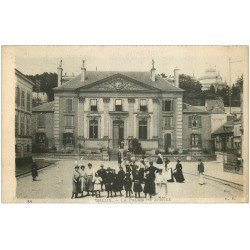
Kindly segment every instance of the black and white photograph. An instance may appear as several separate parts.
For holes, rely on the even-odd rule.
[[[248,46],[7,46],[2,48],[4,64],[10,56],[13,61],[8,86],[13,93],[12,103],[4,103],[5,107],[11,105],[14,121],[13,138],[8,138],[5,144],[14,142],[13,153],[7,156],[12,160],[13,166],[3,164],[3,184],[11,180],[11,188],[4,189],[4,196],[7,202],[18,202],[107,203],[173,203],[192,202],[221,203],[248,202],[248,153],[243,150],[248,148],[247,132],[248,118],[247,100],[248,96]]]

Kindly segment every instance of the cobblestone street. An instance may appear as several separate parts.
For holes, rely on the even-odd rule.
[[[20,199],[30,200],[39,199],[57,199],[60,203],[61,198],[63,202],[67,201],[72,202],[105,202],[109,201],[118,202],[130,202],[128,201],[136,202],[145,201],[143,192],[141,195],[142,199],[135,199],[134,193],[130,200],[124,197],[126,191],[123,191],[123,197],[118,197],[106,200],[107,195],[105,191],[101,193],[101,198],[95,199],[95,197],[85,197],[71,200],[72,182],[72,175],[75,165],[74,160],[64,160],[62,161],[58,161],[54,164],[46,168],[39,171],[39,176],[37,181],[33,182],[31,176],[22,177],[17,179],[17,198]],[[185,163],[183,165],[183,170],[185,178],[185,183],[168,183],[168,191],[166,197],[162,198],[158,189],[157,191],[157,195],[152,198],[152,201],[157,202],[186,202],[196,201],[206,202],[206,199],[212,198],[212,201],[217,202],[241,200],[243,196],[243,192],[242,191],[212,180],[206,180],[206,184],[201,187],[198,183],[198,176],[196,176],[196,163]],[[118,170],[117,162],[113,161],[111,162],[103,162],[105,168],[110,167]],[[221,163],[213,163],[205,163],[208,169],[217,164],[217,168],[221,168]],[[101,162],[99,161],[91,161],[95,170],[99,169]],[[171,161],[170,166],[175,167],[175,163]],[[83,163],[87,165],[88,161]],[[145,200],[150,202],[150,199]]]

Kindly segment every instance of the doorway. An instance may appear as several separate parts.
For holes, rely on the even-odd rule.
[[[117,148],[122,147],[123,143],[124,144],[123,140],[124,142],[124,121],[120,120],[116,120],[114,121],[113,122],[113,148]]]
[[[170,133],[166,133],[164,136],[164,148],[167,153],[169,149],[172,145],[171,144],[171,134]]]

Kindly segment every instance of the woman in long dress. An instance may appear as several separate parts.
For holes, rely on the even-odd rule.
[[[80,177],[81,188],[82,198],[83,196],[83,192],[86,191],[86,185],[87,175],[85,171],[85,166],[83,165],[82,164],[79,171]]]
[[[182,163],[181,165],[180,160],[177,160],[176,169],[175,167],[173,175],[176,181],[177,182],[182,183],[186,180],[185,179],[183,175],[182,168]]]
[[[71,199],[75,198],[73,197],[78,198],[78,194],[80,191],[80,184],[81,186],[80,179],[79,166],[75,166],[72,178],[72,194]]]
[[[197,171],[198,169],[199,179],[199,183],[200,185],[204,185],[205,184],[204,177],[204,165],[201,159],[198,160],[199,164],[198,162],[198,167]]]

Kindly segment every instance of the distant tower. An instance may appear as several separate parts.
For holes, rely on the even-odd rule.
[[[62,85],[62,75],[63,71],[62,66],[62,61],[61,59],[59,65],[57,69],[58,69],[58,81],[57,84],[58,82],[58,87]]]

